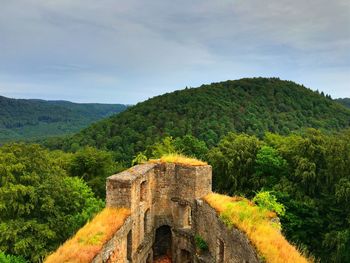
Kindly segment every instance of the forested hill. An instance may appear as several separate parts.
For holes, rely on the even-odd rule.
[[[40,138],[68,134],[76,132],[96,121],[116,113],[118,113],[126,109],[126,106],[121,104],[81,104],[64,101],[51,101],[37,100],[13,99],[0,96],[0,143],[12,140],[23,140]]]
[[[115,151],[119,154],[118,159],[129,161],[136,154],[166,135],[178,137],[190,134],[206,142],[209,147],[215,145],[221,137],[230,131],[243,132],[260,136],[266,131],[286,134],[304,127],[312,127],[327,130],[337,130],[350,126],[350,110],[337,103],[330,98],[290,81],[285,81],[275,78],[252,78],[214,83],[196,88],[188,88],[159,96],[153,98],[129,108],[122,113],[96,123],[64,142],[58,147],[68,149],[73,146],[90,145]],[[57,141],[50,146],[57,146]]]
[[[350,98],[344,98],[340,99],[336,99],[336,101],[349,108],[350,108]]]

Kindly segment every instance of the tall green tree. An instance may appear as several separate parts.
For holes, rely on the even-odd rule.
[[[214,184],[215,190],[230,194],[244,194],[248,193],[251,195],[254,193],[253,182],[254,169],[256,164],[256,157],[257,153],[262,146],[262,142],[254,136],[251,136],[243,134],[238,135],[233,133],[230,133],[222,139],[217,147],[214,148],[209,152],[208,157],[209,162],[213,167]]]
[[[255,163],[255,168],[254,179],[253,179],[255,187],[253,188],[267,188],[271,189],[274,185],[278,183],[282,175],[287,173],[288,169],[287,161],[280,156],[276,149],[269,146],[263,145],[257,153]]]
[[[194,157],[198,159],[203,160],[205,159],[208,152],[209,151],[207,146],[205,142],[191,135],[186,135],[183,137],[179,137],[174,140],[174,145],[176,150],[184,155]]]
[[[95,195],[103,199],[105,198],[105,186],[106,178],[111,175],[117,170],[117,166],[113,159],[112,153],[91,147],[85,147],[74,154],[71,159],[68,163],[68,171],[71,176],[75,176],[83,179],[92,190],[94,191]]]
[[[69,237],[103,206],[103,202],[95,198],[90,188],[79,178],[68,177],[63,169],[50,156],[47,151],[37,145],[11,144],[0,147],[0,250],[10,254],[23,256],[34,262],[41,261],[46,255]]]

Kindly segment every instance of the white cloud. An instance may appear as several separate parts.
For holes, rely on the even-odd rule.
[[[169,90],[203,82],[217,81],[221,78],[234,78],[242,76],[269,75],[280,76],[306,83],[330,82],[331,76],[319,72],[341,69],[341,80],[348,83],[350,79],[350,6],[348,0],[336,0],[332,1],[320,0],[307,1],[297,0],[223,0],[219,1],[203,0],[188,1],[182,0],[171,1],[157,0],[146,1],[138,0],[121,1],[111,0],[59,0],[13,0],[3,2],[0,11],[0,74],[5,75],[15,82],[26,83],[30,86],[40,83],[46,87],[41,94],[60,94],[56,92],[57,86],[77,90],[74,96],[78,96],[84,89],[97,90],[91,99],[103,100],[113,90],[114,94],[124,94],[120,101],[131,103],[146,98],[148,94],[155,95]],[[335,95],[338,89],[343,90],[346,84],[334,83],[331,89]]]

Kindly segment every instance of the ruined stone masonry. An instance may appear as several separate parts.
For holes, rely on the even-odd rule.
[[[122,227],[118,230],[110,241],[105,244],[102,251],[94,258],[93,262],[117,262],[150,263],[163,256],[169,256],[174,263],[201,262],[205,263],[218,262],[237,262],[254,263],[259,261],[256,251],[244,234],[236,229],[228,230],[218,217],[216,211],[200,198],[210,193],[212,186],[212,171],[209,165],[196,166],[161,162],[157,163],[148,163],[136,166],[121,173],[112,176],[107,179],[107,194],[106,201],[108,207],[124,207],[130,209],[131,214]],[[195,243],[195,236],[203,238],[208,246],[208,251],[200,252]]]

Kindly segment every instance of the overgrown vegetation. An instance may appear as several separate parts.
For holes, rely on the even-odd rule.
[[[290,241],[309,251],[323,262],[350,262],[350,208],[349,204],[350,196],[350,129],[331,135],[327,135],[317,130],[312,129],[300,134],[293,134],[285,136],[269,133],[261,140],[254,136],[230,133],[222,139],[218,146],[210,150],[208,156],[208,161],[213,167],[213,177],[214,187],[216,191],[233,195],[242,195],[252,198],[259,190],[273,191],[278,201],[284,205],[285,213],[281,209],[266,201],[267,196],[261,196],[255,201],[280,213],[284,233]]]
[[[246,199],[240,198],[233,198],[217,194],[210,194],[205,197],[206,202],[211,206],[219,213],[220,217],[229,228],[234,226],[244,232],[248,237],[266,262],[271,263],[278,263],[282,262],[289,263],[304,263],[309,262],[296,250],[297,249],[288,243],[288,242],[279,231],[279,226],[270,221],[270,215],[266,209],[255,206]]]
[[[282,216],[285,215],[285,209],[284,205],[277,202],[277,198],[268,191],[259,191],[252,200],[253,202],[257,204],[257,206],[268,211],[270,211],[275,212],[278,216]]]
[[[3,263],[29,263],[22,257],[18,256],[8,255],[0,251],[0,262]]]
[[[96,216],[92,221],[88,223],[75,234],[73,238],[64,243],[59,249],[45,260],[45,263],[70,262],[91,262],[94,257],[100,252],[103,246],[124,223],[126,219],[130,214],[130,210],[125,209],[106,208]]]
[[[195,243],[197,248],[201,251],[207,251],[208,249],[208,245],[206,241],[199,235],[196,235],[195,238]]]
[[[170,154],[162,156],[160,159],[154,160],[150,160],[153,161],[158,162],[158,161],[162,162],[179,164],[186,165],[196,166],[200,166],[207,165],[207,163],[194,158],[190,158],[183,155],[177,154]]]

